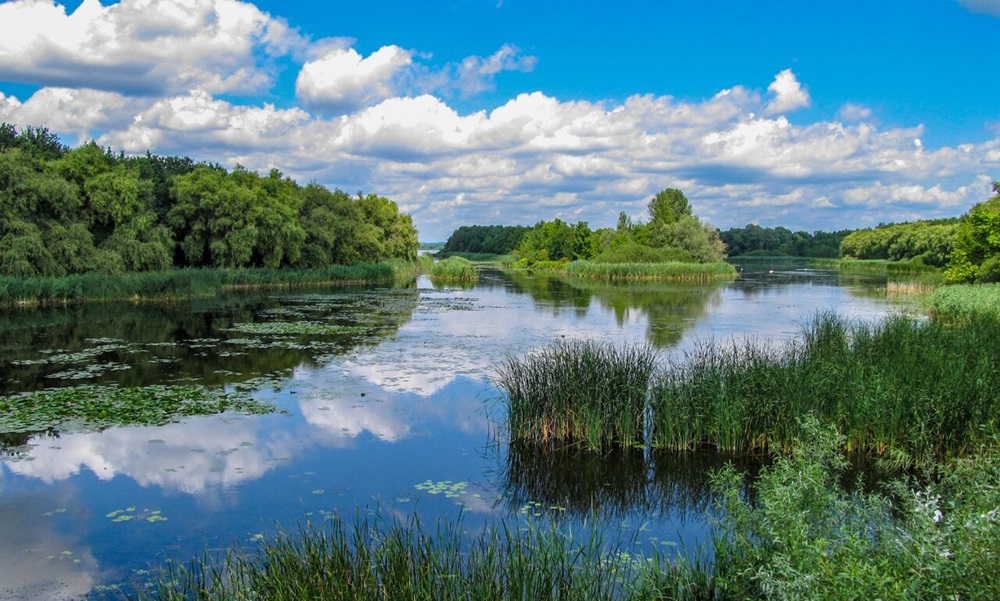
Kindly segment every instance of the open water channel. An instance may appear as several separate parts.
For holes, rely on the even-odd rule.
[[[830,271],[767,266],[744,270],[736,281],[710,285],[607,285],[484,270],[477,285],[437,287],[422,276],[413,287],[314,289],[302,292],[260,292],[169,304],[103,304],[0,313],[0,397],[55,387],[104,384],[133,387],[190,383],[244,390],[278,408],[268,415],[227,414],[190,418],[163,426],[91,428],[71,423],[46,432],[0,432],[0,599],[72,599],[112,592],[118,582],[142,582],[147,570],[169,559],[182,561],[238,543],[250,546],[281,528],[364,512],[419,517],[428,524],[440,516],[459,518],[468,530],[487,520],[532,520],[557,515],[581,519],[598,514],[613,530],[640,531],[643,542],[692,548],[706,537],[706,516],[710,503],[705,472],[732,458],[709,452],[697,454],[546,452],[505,443],[502,406],[491,380],[498,361],[565,338],[652,344],[665,362],[680,357],[698,341],[746,336],[777,341],[794,337],[813,313],[829,310],[857,319],[873,319],[901,308],[885,298],[884,281],[842,276]],[[303,334],[302,323],[337,326],[321,333]]]

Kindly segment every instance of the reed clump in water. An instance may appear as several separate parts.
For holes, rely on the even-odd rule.
[[[445,282],[475,282],[478,278],[478,273],[473,263],[467,259],[461,257],[453,256],[435,263],[430,274],[432,281]]]
[[[1000,344],[1000,321],[984,318],[956,325],[895,315],[878,323],[853,322],[826,312],[807,325],[801,338],[780,348],[754,342],[702,345],[658,378],[652,390],[654,446],[684,450],[700,445],[747,451],[789,446],[799,433],[798,422],[807,415],[815,415],[844,432],[847,450],[888,455],[905,463],[970,452],[996,434],[1000,409]]]
[[[579,443],[597,451],[613,445],[630,446],[643,444],[648,388],[655,369],[656,353],[651,347],[644,345],[620,346],[588,341],[560,341],[547,348],[541,349],[523,358],[509,356],[499,365],[495,383],[505,393],[511,440],[541,443]]]

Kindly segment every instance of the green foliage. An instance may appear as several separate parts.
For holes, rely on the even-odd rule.
[[[753,501],[747,501],[745,479],[731,467],[713,475],[713,486],[720,494],[713,575],[702,579],[714,582],[718,599],[846,600],[857,599],[994,599],[1000,592],[995,568],[1000,564],[1000,520],[996,520],[996,509],[1000,504],[1000,454],[994,448],[974,457],[952,460],[939,467],[941,476],[928,485],[908,486],[900,482],[894,487],[895,507],[886,497],[861,491],[847,492],[841,487],[847,463],[841,451],[845,439],[834,429],[808,417],[801,425],[802,436],[796,440],[791,453],[764,470],[755,483]]]
[[[648,204],[648,210],[652,224],[668,225],[677,222],[683,218],[692,216],[692,209],[688,200],[682,191],[674,188],[669,188],[658,192]],[[619,220],[619,226],[623,225],[620,215]]]
[[[706,443],[726,449],[743,450],[785,447],[800,435],[795,424],[809,413],[838,426],[847,438],[848,449],[881,455],[886,462],[908,465],[930,461],[937,457],[972,451],[997,432],[996,414],[1000,411],[1000,373],[994,366],[1000,364],[1000,348],[993,342],[1000,334],[1000,322],[994,319],[975,319],[953,324],[895,316],[878,323],[850,322],[831,314],[821,314],[807,326],[802,337],[781,349],[755,342],[701,345],[657,380],[653,391],[654,445],[665,448],[690,449]]]
[[[793,232],[785,227],[767,228],[753,224],[749,224],[742,228],[733,228],[719,234],[730,256],[788,256],[818,258],[836,258],[840,256],[840,248],[842,240],[851,233],[851,229],[832,232],[817,231],[810,233],[802,231]]]
[[[58,276],[96,272],[107,274],[168,269],[172,267],[279,268],[324,268],[339,265],[397,260],[415,261],[418,242],[410,216],[400,214],[394,202],[374,194],[353,196],[312,184],[303,188],[274,169],[265,176],[238,167],[230,172],[217,165],[195,164],[190,158],[116,155],[90,142],[72,150],[59,146],[57,138],[44,129],[28,128],[20,133],[10,124],[0,124],[0,274],[19,276]]]
[[[469,253],[499,255],[509,254],[517,247],[523,237],[531,228],[524,226],[510,226],[492,225],[488,226],[474,225],[472,226],[461,226],[450,235],[442,250],[446,253]]]
[[[488,599],[517,600],[607,601],[644,598],[636,595],[652,571],[629,552],[626,541],[605,542],[602,533],[592,528],[575,529],[558,524],[510,523],[489,524],[469,537],[459,520],[440,519],[432,529],[417,521],[358,514],[352,521],[336,515],[323,525],[308,524],[292,534],[282,532],[253,549],[234,547],[220,557],[208,557],[185,564],[168,563],[147,586],[136,584],[137,598],[166,601],[267,599],[271,601],[382,600],[411,599],[451,601]]]
[[[447,282],[474,282],[478,280],[478,273],[471,261],[461,257],[454,256],[437,262],[433,266],[430,276],[434,281]]]
[[[724,262],[706,263],[672,262],[642,263],[599,263],[587,261],[578,261],[564,266],[562,270],[569,275],[587,279],[600,279],[614,281],[670,281],[703,282],[735,278],[736,272],[732,265]]]
[[[231,410],[248,414],[260,414],[275,411],[272,405],[261,403],[245,395],[208,389],[201,386],[148,386],[140,388],[121,388],[113,386],[85,386],[26,393],[0,398],[0,432],[21,432],[55,430],[66,431],[95,431],[114,426],[139,425],[161,425],[194,415],[209,415]]]
[[[648,346],[630,346],[618,348],[612,344],[582,342],[558,342],[521,359],[509,356],[500,364],[495,383],[505,394],[511,440],[541,443],[580,443],[591,449],[599,450],[613,446],[628,446],[642,442],[648,388],[656,360],[656,352]]]
[[[946,319],[963,320],[972,320],[989,318],[1000,320],[1000,283],[975,285],[953,285],[941,287],[936,290],[930,300],[931,308],[935,315]]]
[[[841,256],[845,258],[916,262],[942,268],[948,261],[955,243],[958,226],[955,219],[945,219],[879,226],[875,228],[858,230],[845,237],[841,243]]]
[[[552,221],[540,222],[523,235],[519,244],[512,254],[517,258],[526,260],[530,264],[541,261],[569,261],[586,258],[591,255],[590,237],[592,233],[586,221],[571,225],[557,218]]]
[[[622,264],[680,262],[690,263],[694,262],[693,256],[688,252],[678,248],[655,248],[635,242],[629,239],[619,244],[610,247],[591,259],[595,263]]]
[[[1000,282],[1000,182],[994,182],[993,187],[996,195],[990,199],[974,206],[962,218],[958,226],[954,250],[946,272],[946,278],[951,282],[959,283],[986,282]]]
[[[289,288],[336,283],[392,283],[401,278],[410,278],[414,276],[412,263],[394,261],[375,264],[339,265],[313,269],[171,269],[162,271],[113,273],[92,272],[55,277],[22,277],[0,276],[0,305],[70,303],[93,300],[156,300],[186,298],[216,294],[222,290],[236,288]]]

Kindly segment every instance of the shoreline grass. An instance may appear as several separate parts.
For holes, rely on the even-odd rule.
[[[288,289],[314,286],[380,283],[387,284],[414,277],[416,273],[416,264],[405,261],[393,261],[370,265],[364,264],[313,269],[182,269],[153,272],[135,272],[109,275],[93,273],[54,277],[34,277],[24,278],[0,276],[0,307],[71,304],[83,302],[124,300],[143,301],[177,300],[200,296],[210,296],[226,290],[242,290],[276,288]]]
[[[954,285],[945,286],[937,289],[933,294],[930,300],[931,309],[934,315],[942,318],[956,320],[964,320],[980,318],[990,318],[1000,320],[1000,284]]]
[[[135,584],[135,599],[165,601],[258,599],[272,601],[427,599],[439,600],[518,599],[608,600],[630,598],[642,573],[648,569],[629,554],[624,544],[609,544],[598,529],[590,528],[588,535],[554,523],[542,524],[487,524],[483,530],[471,537],[464,533],[461,519],[439,519],[434,527],[424,526],[419,520],[357,514],[352,522],[336,516],[322,525],[306,524],[293,533],[281,533],[251,550],[236,546],[217,557],[208,556],[185,564],[167,563],[148,585]]]
[[[708,282],[735,278],[737,274],[736,268],[727,262],[701,263],[669,262],[655,263],[597,263],[585,260],[579,260],[571,262],[555,261],[541,261],[528,266],[521,266],[509,260],[500,260],[501,269],[512,271],[537,271],[548,272],[591,280],[603,280],[615,282],[644,282],[661,281],[684,282]]]

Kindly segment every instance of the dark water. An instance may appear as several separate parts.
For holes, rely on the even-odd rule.
[[[712,453],[662,454],[632,450],[600,455],[506,445],[498,424],[503,418],[490,377],[498,360],[563,338],[652,343],[666,360],[680,356],[698,340],[740,337],[788,339],[811,315],[824,309],[867,320],[899,309],[887,302],[876,281],[840,277],[835,272],[780,268],[747,270],[733,283],[710,285],[601,285],[486,271],[475,288],[436,288],[422,277],[413,288],[358,288],[289,293],[258,293],[169,305],[102,304],[0,314],[0,394],[99,383],[135,386],[191,382],[253,391],[255,398],[275,403],[280,411],[262,416],[225,415],[190,419],[160,427],[117,427],[98,432],[56,431],[0,434],[0,599],[77,598],[119,582],[142,580],[143,571],[169,558],[182,560],[238,542],[250,545],[281,527],[368,510],[432,520],[461,514],[467,526],[489,519],[602,518],[614,529],[639,534],[644,541],[693,548],[705,535],[710,498],[705,473],[728,459],[754,470],[755,460]],[[322,334],[296,334],[260,324],[309,323],[343,328]]]

